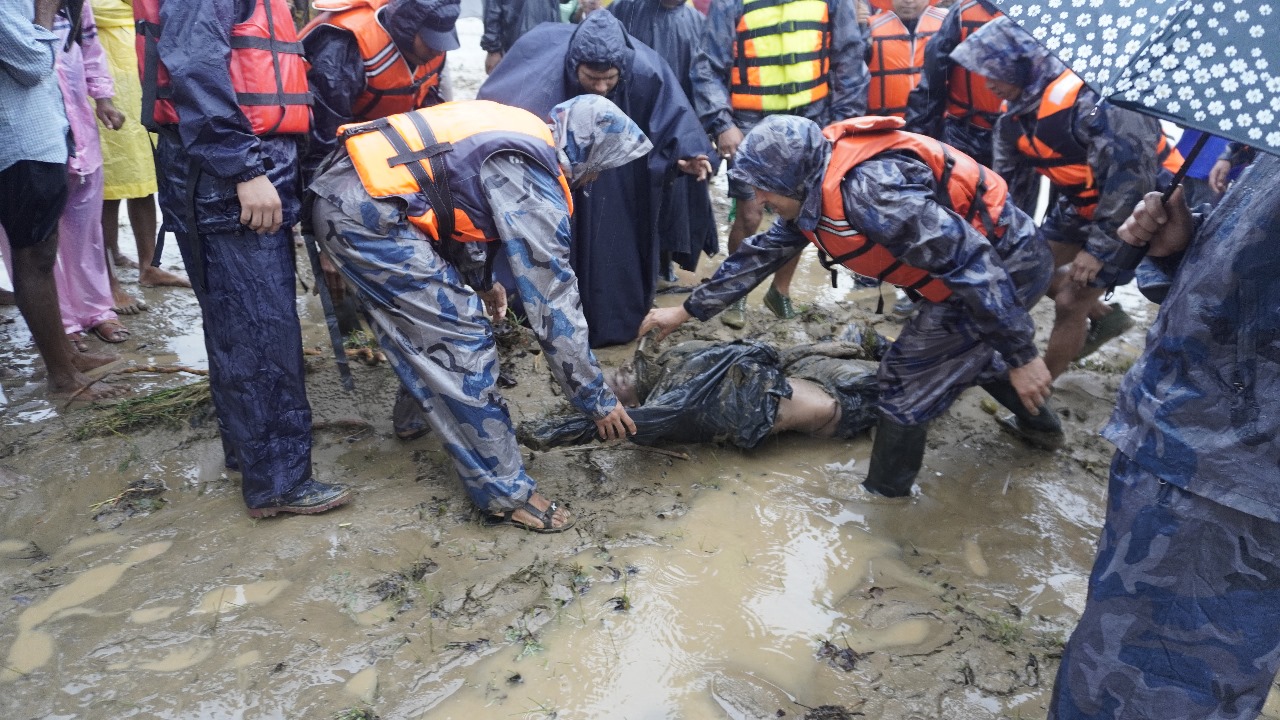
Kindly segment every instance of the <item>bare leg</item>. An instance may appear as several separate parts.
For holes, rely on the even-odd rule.
[[[1059,377],[1079,354],[1089,331],[1089,316],[1096,312],[1104,287],[1083,287],[1071,281],[1063,268],[1058,268],[1047,292],[1053,300],[1053,330],[1048,337],[1048,345],[1044,350],[1044,362],[1053,378]]]
[[[121,253],[118,246],[119,214],[120,200],[103,200],[103,206],[102,223],[105,248],[109,264],[118,267],[134,268],[138,266],[134,261]]]
[[[157,232],[157,221],[155,201],[152,194],[141,198],[132,198],[127,201],[127,209],[139,256],[139,283],[145,287],[165,286],[170,287],[192,287],[189,279],[184,276],[152,266],[155,251]]]
[[[737,250],[744,239],[756,233],[763,219],[763,203],[754,197],[750,199],[737,199],[736,216],[729,232],[728,241],[728,247],[730,255]]]
[[[773,286],[779,294],[786,296],[790,296],[789,287],[802,256],[798,255],[790,261],[776,272],[773,279]]]
[[[59,307],[57,288],[52,272],[57,253],[57,234],[53,233],[49,238],[31,247],[12,248],[16,305],[27,322],[38,350],[48,370],[48,393],[55,398],[67,398],[73,396],[86,401],[117,396],[123,393],[123,389],[106,386],[89,386],[91,381],[82,371],[110,362],[114,357],[78,353],[72,346],[63,330]]]

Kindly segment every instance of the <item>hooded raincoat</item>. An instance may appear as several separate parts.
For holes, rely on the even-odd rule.
[[[1275,400],[1280,391],[1280,254],[1278,250],[1280,157],[1261,153],[1210,214],[1197,218],[1198,228],[1183,254],[1147,261],[1138,269],[1139,288],[1162,307],[1147,335],[1146,350],[1123,380],[1112,417],[1102,434],[1118,447],[1110,477],[1108,507],[1083,615],[1065,650],[1049,712],[1050,719],[1141,717],[1257,718],[1280,666],[1280,485],[1280,407]]]
[[[231,27],[251,14],[252,0],[169,0],[159,8],[163,29],[157,50],[171,77],[172,98],[181,122],[158,137],[156,155],[160,205],[166,230],[176,234],[186,268],[191,271],[202,312],[212,392],[229,466],[243,473],[242,491],[250,509],[274,504],[311,477],[311,414],[305,391],[300,327],[295,306],[295,268],[291,227],[299,220],[299,137],[284,135],[256,137],[236,102],[228,62],[210,60],[229,57]],[[266,174],[280,196],[284,214],[280,230],[257,235],[241,224],[237,184]]]
[[[1087,148],[1087,162],[1100,195],[1092,219],[1083,218],[1065,196],[1060,196],[1042,225],[1046,239],[1083,247],[1105,266],[1091,285],[1099,288],[1127,283],[1133,274],[1121,271],[1113,261],[1122,244],[1115,233],[1144,194],[1155,189],[1160,168],[1156,150],[1162,133],[1158,120],[1102,102],[1090,87],[1080,88],[1070,124],[1076,143]],[[1039,182],[1026,157],[1018,149],[1018,139],[1034,131],[1037,113],[1046,88],[1066,70],[1066,66],[1023,29],[1004,16],[991,21],[971,35],[951,53],[951,59],[977,75],[995,78],[1022,88],[1021,96],[1010,103],[994,128],[993,169],[1009,182],[1011,196],[1026,211],[1034,209]]]
[[[480,40],[480,47],[486,52],[506,53],[525,34],[541,23],[550,22],[557,23],[561,21],[560,3],[556,0],[484,0],[483,26],[484,30]]]
[[[380,343],[402,383],[426,411],[426,418],[454,462],[455,470],[475,505],[494,514],[519,508],[534,491],[535,481],[525,470],[505,400],[496,389],[499,366],[494,336],[479,296],[465,282],[460,272],[437,252],[434,242],[408,220],[403,201],[372,199],[343,147],[328,158],[308,191],[315,195],[312,221],[324,249],[362,299]],[[570,262],[571,213],[558,178],[515,152],[497,151],[484,160],[478,172],[501,242],[492,250],[506,259],[529,321],[547,357],[547,366],[575,408],[593,419],[604,417],[616,406],[616,398],[606,385],[587,342],[587,329]],[[552,108],[551,119],[561,163],[572,182],[590,173],[628,163],[650,149],[640,129],[605,99],[590,94]]]
[[[1053,262],[1031,219],[1008,201],[998,221],[1005,231],[995,245],[937,199],[941,190],[930,167],[910,152],[889,150],[855,166],[840,185],[847,221],[898,259],[941,279],[953,294],[941,303],[924,302],[882,359],[879,376],[880,410],[899,425],[921,425],[946,411],[963,389],[1004,378],[1009,367],[1020,367],[1039,355],[1034,342],[1035,327],[1028,311],[1047,290]],[[822,199],[821,185],[832,151],[817,125],[800,117],[776,116],[765,119],[741,144],[732,175],[744,183],[802,201],[802,211],[795,221],[778,220],[765,232],[746,239],[709,281],[697,287],[683,306],[695,317],[705,321],[744,295],[810,245],[803,233],[817,227]]]
[[[607,96],[642,129],[654,146],[648,156],[602,174],[589,188],[575,192],[573,267],[578,279],[593,348],[632,341],[655,296],[664,221],[661,215],[665,194],[673,192],[678,159],[712,154],[711,146],[670,67],[654,51],[629,36],[615,17],[606,12],[592,14],[578,26],[544,24],[521,39],[480,89],[477,97],[520,107],[542,117],[562,101],[587,92],[577,81],[577,68],[582,62],[605,63],[620,68],[620,80]]]
[[[706,60],[701,54],[702,36],[705,30],[705,17],[690,5],[684,4],[666,8],[660,0],[618,0],[607,9],[619,19],[628,34],[651,48],[666,61],[674,73],[691,105],[695,102],[693,84],[694,66]],[[710,199],[708,184],[687,176],[675,178],[671,191],[665,195],[663,208],[660,212],[662,249],[685,269],[691,271],[695,269],[701,253],[714,256],[719,250],[718,233]]]

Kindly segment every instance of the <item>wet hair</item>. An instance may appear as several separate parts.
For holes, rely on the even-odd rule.
[[[584,61],[579,63],[579,67],[585,67],[593,72],[604,73],[617,69],[617,66],[607,62],[596,62]]]

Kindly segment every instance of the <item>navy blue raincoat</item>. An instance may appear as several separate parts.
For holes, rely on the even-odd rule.
[[[693,77],[694,64],[707,62],[701,54],[701,39],[706,26],[704,16],[691,6],[684,4],[671,8],[663,6],[661,0],[618,0],[608,8],[620,21],[629,35],[649,46],[665,60],[680,82],[682,90],[692,105],[694,101]],[[662,249],[687,270],[695,270],[701,252],[713,256],[719,251],[718,234],[707,183],[686,176],[676,178],[671,191],[667,194],[660,214]]]
[[[517,40],[538,25],[545,22],[561,22],[560,3],[556,0],[485,0],[483,21],[484,31],[480,40],[480,46],[484,51],[505,53],[510,50]]]
[[[601,62],[620,68],[621,79],[607,97],[638,124],[655,147],[647,157],[605,172],[587,188],[575,193],[573,260],[593,348],[632,341],[655,296],[662,227],[659,221],[663,197],[678,174],[677,159],[712,154],[712,148],[673,72],[656,52],[627,35],[616,18],[605,11],[592,14],[579,25],[543,24],[517,42],[479,91],[478,98],[516,106],[543,117],[559,102],[586,92],[577,80],[577,67],[584,62]],[[563,68],[557,73],[547,68]]]
[[[237,104],[229,75],[230,28],[252,12],[252,0],[170,0],[161,6],[162,35],[157,50],[172,79],[172,98],[180,119],[175,132],[162,132],[157,140],[156,165],[165,228],[176,234],[186,266],[192,273],[202,311],[212,393],[229,468],[241,470],[244,500],[250,508],[271,505],[311,478],[311,414],[305,391],[300,329],[296,311],[293,245],[289,229],[298,221],[300,205],[298,145],[302,136],[255,136]],[[266,173],[283,203],[283,225],[276,233],[255,234],[241,225],[237,185]]]

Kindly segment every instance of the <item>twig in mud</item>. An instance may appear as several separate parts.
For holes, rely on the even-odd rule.
[[[142,373],[142,372],[167,374],[178,373],[185,373],[202,376],[207,376],[210,372],[206,369],[201,369],[178,365],[174,365],[160,366],[151,364],[133,366],[114,371],[109,374],[119,374]]]
[[[78,440],[101,435],[119,435],[126,431],[160,423],[175,424],[189,417],[211,400],[211,393],[207,379],[193,383],[161,391],[140,397],[130,398],[96,411],[93,417],[74,429],[73,437]]]
[[[23,677],[27,677],[28,673],[23,672],[11,666],[4,664],[0,663],[0,669],[7,670],[16,674]]]
[[[544,452],[559,452],[563,453],[580,452],[590,452],[603,449],[629,449],[648,452],[688,461],[692,458],[687,453],[627,442],[619,442],[600,446],[585,446],[553,448]]]

